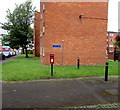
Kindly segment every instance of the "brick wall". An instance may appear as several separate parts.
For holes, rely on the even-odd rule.
[[[49,54],[51,53],[55,54],[55,65],[76,65],[77,58],[80,57],[81,64],[84,65],[104,65],[106,60],[106,43],[107,23],[107,13],[108,8],[107,6],[107,2],[88,2],[90,3],[85,2],[81,2],[75,3],[76,2],[69,3],[49,2],[50,3],[45,3],[45,11],[42,10],[43,8],[42,9],[43,4],[41,3],[41,13],[43,16],[43,18],[40,25],[41,25],[41,29],[39,30],[42,30],[43,23],[45,23],[45,31],[44,35],[40,38],[41,56],[41,60],[44,65],[49,65]],[[52,45],[61,45],[61,48],[52,48]],[[83,13],[83,17],[80,20],[79,15]],[[104,18],[102,19],[95,19],[97,18]],[[88,17],[86,18],[84,18],[84,17]]]
[[[34,25],[34,55],[36,56],[40,56],[40,12],[37,12],[36,10],[35,14]]]
[[[116,42],[115,38],[117,37],[118,33],[116,32],[108,32],[107,46],[108,59],[114,60],[114,53],[115,47],[114,43]],[[120,50],[119,48],[116,48],[116,50]]]

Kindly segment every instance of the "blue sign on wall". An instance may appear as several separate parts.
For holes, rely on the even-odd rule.
[[[52,45],[53,48],[61,48],[61,45]]]

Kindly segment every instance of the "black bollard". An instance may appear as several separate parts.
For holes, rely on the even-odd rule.
[[[77,63],[77,67],[79,70],[80,64],[80,58],[78,56]]]
[[[105,81],[108,81],[108,62],[106,62],[105,71]]]

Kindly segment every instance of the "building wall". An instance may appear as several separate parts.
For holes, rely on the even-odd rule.
[[[49,62],[50,56],[49,56],[51,53],[55,55],[55,65],[76,65],[77,61],[77,58],[80,57],[80,61],[81,65],[104,65],[106,60],[106,43],[107,23],[107,8],[108,3],[106,2],[80,2],[74,3],[76,2],[68,3],[50,2],[48,3],[41,3],[41,13],[43,17],[43,18],[40,25],[41,25],[41,29],[40,30],[42,31],[44,26],[43,25],[45,22],[45,32],[43,36],[40,39],[41,60],[44,65],[49,65],[50,63]],[[61,48],[53,48],[52,45],[61,45]],[[83,14],[83,18],[79,18],[80,14]],[[43,7],[45,7],[45,9],[43,12]],[[95,19],[97,18],[104,18],[102,19]]]
[[[114,60],[114,53],[115,47],[114,43],[116,42],[115,38],[117,37],[118,33],[116,32],[108,32],[107,43],[107,49],[108,59]],[[119,48],[116,48],[116,50],[119,50]]]
[[[35,56],[40,56],[40,12],[37,12],[36,10],[35,14],[34,25],[34,52],[33,52]]]

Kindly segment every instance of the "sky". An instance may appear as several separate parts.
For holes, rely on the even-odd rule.
[[[108,22],[107,31],[112,32],[118,32],[118,3],[120,0],[109,0],[108,7],[109,11],[108,9]]]
[[[120,0],[109,0],[109,2],[108,9],[109,7],[108,16],[108,27],[107,25],[108,29],[107,28],[108,31],[117,32],[118,30],[118,1],[120,1]],[[12,11],[14,10],[15,6],[15,4],[19,4],[24,2],[27,0],[2,0],[2,2],[0,4],[0,15],[1,13],[0,18],[0,22],[4,22],[3,23],[7,20],[5,18],[6,14],[6,10],[9,9]],[[40,11],[40,0],[32,0],[33,6],[35,6],[38,11]],[[7,33],[5,31],[0,29],[0,34]]]
[[[0,15],[1,13],[0,18],[0,22],[4,23],[6,21],[5,17],[6,19],[6,15],[7,13],[6,12],[9,8],[12,12],[15,8],[15,4],[20,4],[25,2],[27,0],[2,0],[2,2],[0,4]],[[33,6],[37,8],[35,9],[38,11],[40,11],[40,0],[32,0]],[[1,29],[0,30],[0,34],[6,33],[7,32]]]

